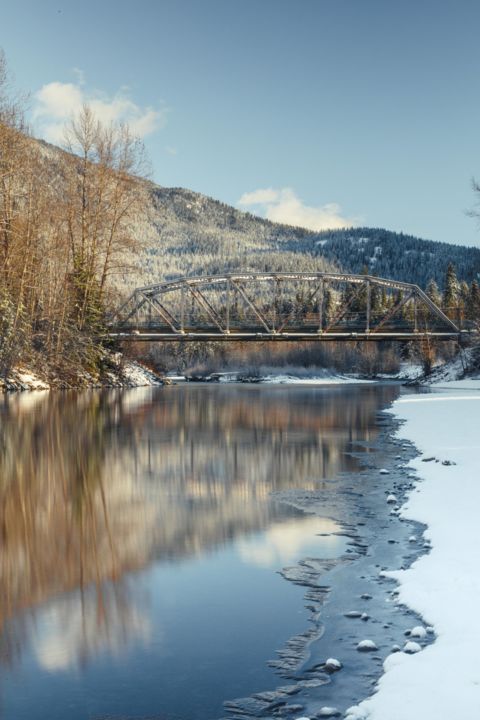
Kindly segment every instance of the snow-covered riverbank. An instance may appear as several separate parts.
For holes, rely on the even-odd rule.
[[[48,390],[54,388],[66,389],[112,387],[123,387],[127,388],[157,385],[163,384],[160,377],[144,366],[137,362],[117,355],[111,357],[111,367],[104,370],[101,376],[95,377],[85,371],[78,371],[76,378],[70,378],[68,382],[59,378],[49,381],[41,377],[30,369],[18,367],[13,369],[6,379],[0,377],[0,392],[10,392],[34,390]]]
[[[480,623],[478,611],[480,592],[480,379],[467,379],[439,385],[432,394],[403,396],[393,404],[393,414],[405,422],[398,435],[415,443],[421,455],[410,463],[420,478],[401,512],[402,516],[428,524],[425,537],[433,548],[406,570],[387,573],[399,581],[399,601],[422,614],[426,625],[434,626],[436,642],[414,655],[398,652],[389,656],[384,663],[385,673],[379,681],[376,694],[349,711],[345,717],[349,720],[430,720],[457,717],[463,720],[477,720],[480,716]]]

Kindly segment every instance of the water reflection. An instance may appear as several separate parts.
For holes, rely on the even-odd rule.
[[[322,558],[335,557],[338,549],[338,539],[332,535],[341,529],[333,520],[326,518],[311,517],[309,518],[295,519],[272,523],[263,534],[261,539],[248,537],[239,539],[236,546],[242,559],[246,562],[262,567],[276,569],[291,565],[307,555],[314,536],[320,534],[328,536],[322,545]]]
[[[146,609],[148,595],[140,596],[134,572],[162,561],[176,562],[226,547],[237,537],[236,552],[243,562],[262,567],[280,567],[305,550],[305,536],[328,530],[328,521],[303,517],[301,526],[292,519],[290,510],[269,501],[270,491],[294,487],[312,489],[344,470],[354,470],[357,462],[345,453],[354,441],[371,438],[379,405],[396,395],[396,388],[382,387],[319,388],[185,387],[145,390],[46,394],[38,393],[4,398],[0,411],[0,584],[0,657],[5,666],[20,664],[25,646],[43,669],[54,673],[73,666],[84,667],[90,658],[106,650],[114,657],[125,647],[148,646],[152,637],[151,614]],[[254,541],[251,535],[265,528],[266,532]],[[161,633],[157,625],[154,632],[156,644]]]

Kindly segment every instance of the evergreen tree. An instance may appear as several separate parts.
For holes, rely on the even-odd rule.
[[[434,279],[430,279],[427,285],[426,290],[427,295],[433,303],[439,307],[442,305],[442,296],[435,280]]]
[[[480,288],[477,280],[473,280],[471,284],[468,304],[467,309],[467,317],[470,319],[480,321]]]
[[[456,315],[459,302],[460,288],[454,265],[450,262],[447,269],[445,281],[445,285],[443,297],[443,308],[445,312],[453,316]]]

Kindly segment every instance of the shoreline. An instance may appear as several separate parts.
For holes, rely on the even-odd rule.
[[[284,578],[306,588],[304,603],[311,613],[310,624],[303,634],[291,638],[277,653],[279,658],[270,662],[281,676],[293,684],[227,703],[228,718],[269,717],[268,711],[276,705],[282,706],[282,717],[297,718],[343,717],[353,702],[370,695],[373,686],[383,675],[383,661],[395,647],[402,648],[409,639],[405,633],[423,623],[417,612],[395,602],[399,586],[386,576],[386,571],[401,566],[407,567],[430,550],[418,541],[410,542],[414,533],[419,539],[424,529],[418,522],[403,519],[387,500],[387,493],[395,492],[399,503],[405,500],[412,483],[406,465],[416,453],[414,446],[395,439],[399,424],[384,406],[378,414],[379,436],[352,451],[363,467],[354,473],[343,473],[335,480],[336,488],[334,493],[328,488],[305,492],[295,490],[274,494],[272,499],[289,504],[307,514],[329,517],[341,526],[349,548],[330,566],[320,558],[306,558],[293,568],[285,568],[279,571]],[[359,652],[356,645],[366,639],[373,640],[377,649],[373,652]],[[342,664],[341,671],[329,672],[324,668],[327,658],[336,658]],[[435,638],[430,634],[419,642],[426,646]],[[347,617],[351,611],[359,613],[356,617]]]
[[[373,695],[348,710],[346,720],[408,720],[413,717],[425,720],[457,716],[465,720],[476,720],[480,712],[480,630],[477,607],[480,584],[477,547],[480,540],[478,521],[480,458],[480,379],[468,378],[460,381],[444,382],[433,387],[434,392],[426,395],[405,395],[395,401],[390,412],[401,425],[395,434],[396,438],[415,444],[419,454],[407,464],[418,476],[399,512],[405,521],[414,520],[425,524],[424,537],[431,550],[417,559],[410,567],[387,572],[385,576],[399,584],[397,602],[420,613],[435,632],[435,643],[412,656],[399,653],[387,657]],[[438,681],[446,673],[445,682]]]

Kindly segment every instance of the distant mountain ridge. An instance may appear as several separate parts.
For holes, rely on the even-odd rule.
[[[167,188],[151,185],[152,206],[149,219],[147,260],[148,272],[161,273],[166,280],[179,275],[234,271],[242,269],[272,270],[337,270],[358,273],[366,266],[372,274],[414,283],[424,287],[432,277],[442,287],[448,263],[453,261],[460,279],[468,282],[480,276],[480,248],[452,245],[376,228],[355,228],[317,232],[303,228],[278,224],[235,208],[201,194],[182,188]]]
[[[306,248],[313,253],[315,246],[326,259],[352,272],[361,272],[364,267],[368,267],[370,273],[376,275],[414,283],[425,286],[430,279],[434,279],[439,286],[443,286],[447,267],[450,261],[455,265],[459,278],[468,282],[480,278],[480,248],[469,247],[428,240],[379,228],[356,228],[352,229],[324,231],[311,238],[312,245]]]

